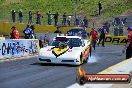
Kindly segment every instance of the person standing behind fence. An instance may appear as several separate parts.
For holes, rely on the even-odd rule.
[[[105,28],[108,33],[109,33],[110,24],[107,22],[105,22],[104,25]]]
[[[32,11],[29,11],[29,15],[28,24],[32,24]]]
[[[41,26],[41,15],[40,11],[37,11],[36,14],[37,20],[36,24],[40,24]]]
[[[21,9],[19,12],[19,22],[22,23],[23,19],[23,14]]]
[[[51,25],[52,23],[52,15],[50,11],[47,13],[48,19],[48,25]]]
[[[83,18],[80,18],[80,27],[85,27],[84,24]]]
[[[16,13],[14,9],[12,11],[11,9],[12,21],[15,22],[16,20]]]
[[[62,24],[62,26],[66,26],[66,20],[67,16],[65,12],[63,15]]]
[[[77,17],[75,21],[76,21],[76,26],[80,26],[80,21],[81,21],[80,17]]]
[[[86,27],[87,29],[88,25],[88,21],[87,17],[84,17],[83,21],[84,23],[84,27]]]
[[[122,21],[121,21],[119,25],[118,24],[119,28],[119,36],[123,36],[123,29],[124,25]]]
[[[12,29],[12,31],[10,35],[11,36],[10,39],[19,39],[20,35],[19,31],[17,30],[15,26],[14,26],[10,29]]]
[[[98,30],[100,34],[99,42],[98,42],[98,47],[100,43],[102,41],[102,45],[103,47],[106,47],[104,46],[104,42],[105,42],[105,36],[107,32],[104,25],[103,25],[103,27]],[[103,41],[102,41],[103,40]]]
[[[71,26],[71,16],[67,16],[67,22],[68,26]]]
[[[26,39],[27,39],[31,38],[32,30],[28,24],[27,26],[24,30],[23,32],[25,36],[23,37]]]
[[[58,25],[58,21],[59,15],[57,11],[54,15],[55,25],[56,27]]]
[[[102,5],[100,1],[98,4],[98,7],[99,11],[98,15],[101,15]]]
[[[123,28],[124,24],[123,23],[120,19],[121,18],[117,17],[113,20],[112,24],[114,27],[114,35],[117,36],[123,36]]]

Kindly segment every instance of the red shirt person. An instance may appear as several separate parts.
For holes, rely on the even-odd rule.
[[[128,38],[128,42],[132,48],[132,42],[131,44],[132,40],[131,42],[132,38],[132,31],[129,31]]]
[[[96,40],[97,42],[97,36],[98,34],[96,30],[94,30],[94,27],[90,33],[91,37],[92,35],[92,45],[95,51]]]
[[[36,14],[37,20],[36,24],[41,24],[41,15],[40,11],[37,11]]]
[[[37,17],[40,17],[41,15],[40,11],[37,11],[36,14]]]
[[[128,30],[128,39],[127,44],[124,49],[123,51],[123,53],[125,49],[126,51],[126,59],[128,59],[132,57],[132,26],[129,26],[127,30]]]
[[[20,35],[18,30],[17,30],[15,26],[14,26],[10,29],[12,29],[12,33],[9,35],[11,35],[10,39],[19,39]]]

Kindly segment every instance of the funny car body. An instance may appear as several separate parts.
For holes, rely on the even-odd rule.
[[[39,63],[48,63],[63,64],[79,65],[80,65],[88,60],[89,54],[91,48],[90,46],[90,42],[87,41],[89,40],[85,40],[81,38],[83,37],[73,36],[58,36],[54,38],[52,43],[45,47],[40,49],[39,53],[38,58]]]

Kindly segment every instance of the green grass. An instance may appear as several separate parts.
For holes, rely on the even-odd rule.
[[[26,22],[28,18],[28,11],[31,10],[35,13],[38,9],[42,13],[44,17],[43,20],[44,23],[47,22],[47,17],[46,13],[49,11],[52,11],[50,12],[55,13],[57,10],[62,16],[65,11],[67,14],[74,15],[75,8],[74,10],[75,4],[75,3],[71,2],[76,0],[73,0],[41,0],[0,0],[0,18],[5,19],[11,20],[11,9],[16,9],[14,10],[19,11],[21,9],[23,10],[24,16],[24,21]],[[77,15],[91,17],[96,17],[98,13],[98,7],[97,5],[99,1],[101,1],[103,6],[102,13],[104,18],[116,16],[120,14],[125,11],[132,9],[132,0],[80,0],[78,3],[77,11]],[[34,16],[34,22],[35,20],[35,14]]]

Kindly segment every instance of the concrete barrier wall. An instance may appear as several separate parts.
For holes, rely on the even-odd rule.
[[[22,36],[23,34],[23,30],[26,28],[27,24],[19,23],[14,23],[4,22],[0,22],[0,34],[7,35],[9,35],[11,32],[11,28],[12,26],[16,26],[16,27],[21,34]],[[56,27],[47,25],[35,25],[35,32],[40,33],[52,32],[56,30]]]
[[[17,57],[21,57],[29,55],[34,55],[38,53],[39,49],[39,43],[37,39],[33,39],[27,40],[23,39],[19,40],[13,39],[15,40],[0,40],[0,59],[1,59],[5,58],[4,59],[8,58]]]

